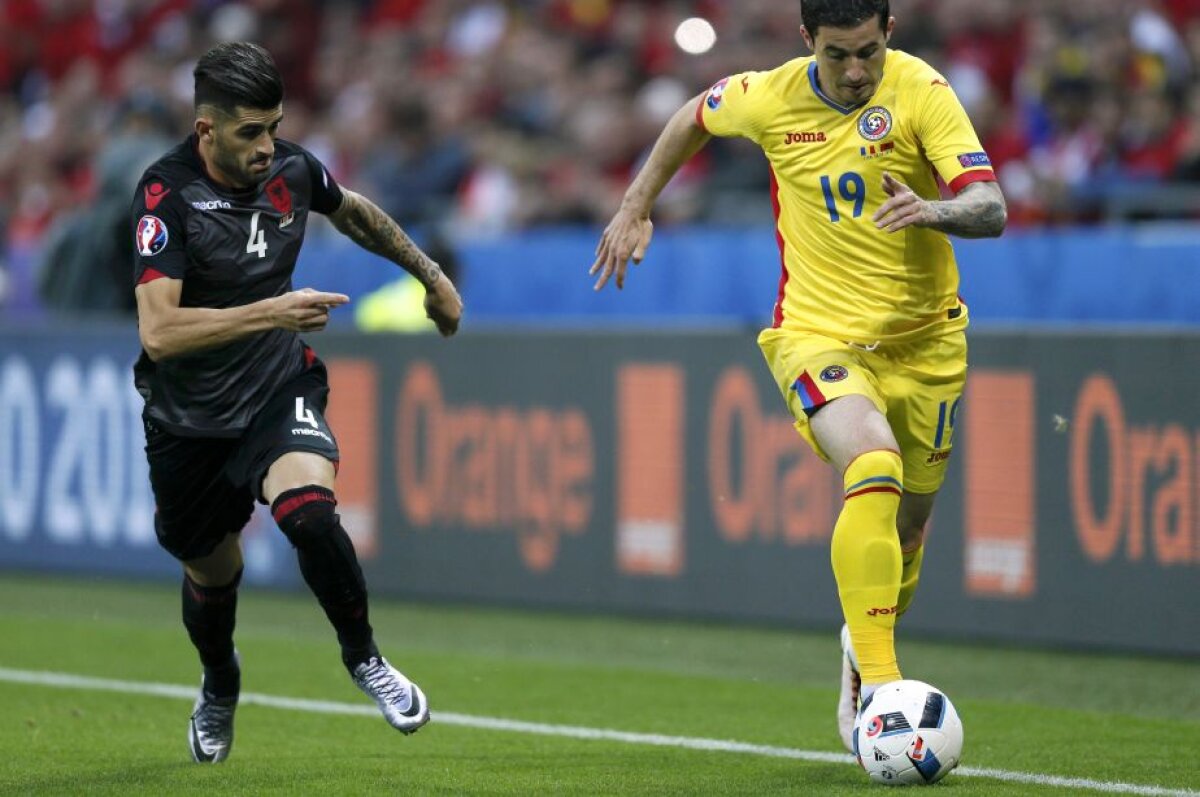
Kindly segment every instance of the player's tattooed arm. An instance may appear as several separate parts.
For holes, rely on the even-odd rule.
[[[999,236],[1005,228],[1007,217],[1006,204],[998,183],[989,181],[972,183],[961,190],[953,199],[932,203],[935,220],[927,226],[945,233],[967,238],[982,238]]]
[[[883,188],[888,198],[874,215],[877,228],[893,233],[910,226],[926,227],[964,238],[998,237],[1005,228],[1007,217],[1006,203],[998,183],[992,181],[967,184],[953,199],[939,201],[924,199],[886,172],[883,178]]]
[[[395,262],[415,277],[428,289],[442,277],[442,269],[420,249],[397,223],[369,199],[353,191],[343,189],[344,198],[340,207],[330,216],[330,220],[337,229],[366,250]]]
[[[433,321],[442,335],[447,337],[457,332],[463,311],[463,302],[454,285],[437,264],[420,249],[394,220],[368,199],[352,191],[343,189],[343,203],[329,218],[335,227],[363,248],[397,263],[423,284],[426,289],[424,304],[427,316]]]

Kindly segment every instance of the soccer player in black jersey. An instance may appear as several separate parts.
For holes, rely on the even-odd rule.
[[[357,686],[374,699],[390,724],[407,735],[429,720],[429,710],[422,691],[379,655],[368,619],[367,591],[351,540],[340,525],[334,490],[338,447],[324,416],[328,391],[325,367],[298,334],[324,329],[331,309],[348,301],[346,295],[293,288],[291,280],[310,212],[327,215],[335,227],[357,244],[400,265],[425,285],[425,309],[444,337],[456,333],[463,307],[454,285],[396,223],[367,198],[338,186],[322,164],[300,146],[275,138],[283,116],[283,84],[270,54],[253,43],[226,43],[209,50],[195,66],[195,132],[147,170],[138,186],[132,209],[139,332],[143,350],[135,366],[135,383],[143,399],[150,477],[156,501],[156,531],[161,545],[183,563],[183,621],[203,665],[203,682],[189,726],[190,753],[198,762],[219,762],[229,755],[240,684],[239,660],[233,641],[238,586],[242,571],[240,533],[257,500],[270,505],[276,522],[296,549],[301,572],[337,633],[343,662]]]

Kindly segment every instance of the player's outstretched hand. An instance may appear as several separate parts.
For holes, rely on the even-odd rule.
[[[349,297],[343,294],[317,291],[310,288],[305,288],[284,294],[275,299],[275,326],[282,328],[302,332],[318,331],[323,329],[329,321],[329,312],[332,308],[349,302]]]
[[[458,329],[463,310],[463,302],[452,281],[442,273],[433,284],[427,288],[424,304],[427,316],[434,321],[440,334],[444,337],[452,336]]]
[[[893,233],[912,225],[927,225],[935,220],[931,203],[921,198],[907,186],[894,178],[890,173],[885,171],[882,180],[883,190],[889,197],[872,217],[878,228]]]
[[[653,233],[653,225],[650,219],[621,208],[608,224],[596,249],[596,259],[588,273],[593,276],[600,274],[593,288],[600,291],[614,274],[616,287],[622,290],[629,259],[638,265],[643,259]]]

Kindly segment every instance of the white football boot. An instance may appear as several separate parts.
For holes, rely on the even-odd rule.
[[[202,685],[189,722],[188,739],[191,756],[196,763],[220,763],[227,758],[231,750],[234,732],[233,723],[240,692],[240,655],[235,649],[232,667],[237,690],[233,695],[219,698],[205,688],[206,678],[202,676]]]
[[[228,757],[232,747],[234,714],[238,703],[238,696],[218,699],[201,688],[190,719],[188,735],[189,747],[193,760],[198,763],[220,763]]]
[[[351,675],[356,685],[375,701],[385,718],[394,728],[407,735],[416,731],[429,721],[430,715],[426,698],[420,688],[392,666],[381,656],[374,656],[355,667]]]
[[[861,689],[861,678],[848,627],[844,623],[840,635],[843,654],[841,685],[837,711],[837,717],[839,733],[844,744],[849,752],[854,752],[853,739],[853,732],[859,708],[859,700]]]

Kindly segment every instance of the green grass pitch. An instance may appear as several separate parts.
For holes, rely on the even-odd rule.
[[[0,573],[0,794],[321,794],[655,795],[884,794],[842,753],[833,721],[841,656],[835,636],[782,630],[374,602],[371,615],[383,653],[423,687],[430,699],[434,722],[410,738],[392,731],[353,686],[340,665],[332,632],[311,597],[242,590],[237,634],[245,693],[339,704],[332,714],[246,702],[239,708],[234,753],[219,767],[191,764],[186,748],[186,723],[200,671],[179,618],[178,587]],[[906,640],[901,632],[900,653],[906,674],[936,684],[951,695],[964,721],[966,740],[962,769],[934,787],[934,794],[1028,795],[1121,793],[1200,796],[1200,666],[1196,661],[1040,652]],[[120,692],[20,681],[44,673],[121,681]],[[176,685],[172,695],[145,694],[145,683]],[[714,749],[696,749],[677,737],[719,740]],[[487,727],[486,717],[542,726]],[[588,739],[572,728],[626,733]],[[671,738],[648,744],[651,733]]]

